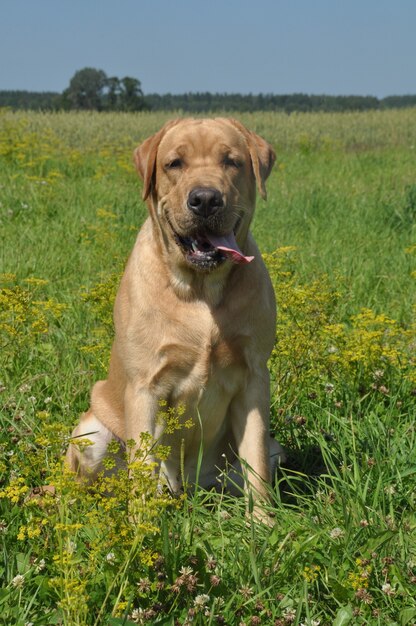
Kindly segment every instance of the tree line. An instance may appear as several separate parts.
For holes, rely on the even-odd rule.
[[[285,95],[263,94],[216,93],[204,92],[177,94],[144,94],[138,79],[127,76],[121,79],[117,77],[108,77],[104,71],[91,68],[85,68],[75,73],[66,89],[61,93],[0,90],[0,107],[8,107],[15,109],[52,110],[140,111],[144,110],[161,111],[181,111],[189,113],[279,111],[286,113],[324,111],[331,112],[344,111],[412,107],[416,107],[416,95],[392,96],[380,99],[373,96],[345,96],[311,95],[300,93]]]

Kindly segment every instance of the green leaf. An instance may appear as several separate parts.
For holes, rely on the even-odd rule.
[[[6,600],[10,595],[10,590],[9,590],[5,588],[0,588],[0,604]]]
[[[16,558],[17,570],[19,574],[23,575],[28,571],[29,567],[29,554],[25,555],[24,553],[17,553]]]
[[[411,622],[413,622],[413,621],[416,616],[416,608],[414,607],[410,607],[403,609],[400,613],[400,622],[401,626],[405,626]]]
[[[328,581],[331,589],[334,595],[338,602],[346,602],[349,597],[349,590],[340,583],[335,579],[330,576]]]
[[[353,610],[351,606],[347,605],[348,606],[341,607],[338,611],[332,626],[345,626],[350,623],[353,617]]]
[[[386,543],[397,534],[394,531],[386,530],[372,538],[367,542],[366,548],[369,552],[373,552],[378,548],[385,543]]]
[[[268,543],[272,546],[276,545],[281,535],[281,531],[278,525],[276,524],[273,528],[273,529],[268,538]]]

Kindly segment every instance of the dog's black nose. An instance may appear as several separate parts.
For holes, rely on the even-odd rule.
[[[204,187],[196,187],[189,194],[187,204],[189,209],[199,216],[207,218],[224,206],[221,192],[214,188]]]

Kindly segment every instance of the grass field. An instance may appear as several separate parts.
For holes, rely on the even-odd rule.
[[[135,525],[128,521],[126,503],[134,486],[123,474],[110,483],[103,477],[92,490],[76,485],[60,461],[73,425],[87,405],[91,383],[105,375],[112,332],[111,305],[123,266],[146,213],[131,157],[134,147],[173,115],[163,114],[44,114],[0,112],[0,540],[0,625],[226,624],[231,625],[416,625],[416,321],[416,113],[416,109],[353,114],[246,114],[239,119],[273,143],[279,160],[268,184],[268,202],[259,201],[253,230],[273,277],[279,309],[275,349],[271,358],[273,431],[288,451],[288,463],[279,471],[272,495],[275,524],[271,529],[246,518],[243,501],[201,491],[176,500],[157,494],[146,463],[139,463],[136,479],[143,495]],[[44,494],[40,487],[53,484],[55,494]]]

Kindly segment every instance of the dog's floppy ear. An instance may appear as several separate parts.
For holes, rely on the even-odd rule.
[[[156,160],[158,148],[161,141],[166,132],[172,127],[179,123],[180,119],[176,119],[165,124],[158,132],[147,139],[134,150],[134,159],[136,167],[143,180],[143,200],[146,200],[150,194],[154,185],[155,180]]]
[[[265,182],[269,175],[275,162],[276,158],[275,152],[268,142],[255,133],[249,130],[240,122],[232,118],[228,118],[228,122],[238,129],[244,136],[247,142],[249,150],[256,182],[259,192],[263,199],[267,198]]]

